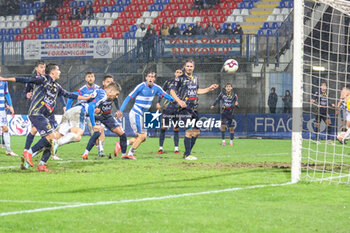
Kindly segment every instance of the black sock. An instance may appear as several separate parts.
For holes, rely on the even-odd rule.
[[[195,144],[197,137],[192,137],[191,140],[191,151],[192,149]]]
[[[174,143],[175,147],[178,147],[179,145],[179,131],[174,131]]]
[[[127,138],[125,132],[124,134],[120,136],[120,141],[121,151],[124,155],[126,153],[127,147]]]
[[[327,129],[327,140],[331,140],[332,138],[331,139],[332,126],[328,126]]]
[[[29,132],[26,138],[25,147],[24,149],[29,150],[32,143],[34,139],[35,135],[33,135],[30,133]]]
[[[315,135],[316,133],[316,140],[319,141],[319,128],[316,128]]]
[[[192,149],[191,144],[191,138],[185,137],[184,139],[185,151],[185,155],[186,157],[190,155],[191,153],[191,147]]]
[[[32,149],[32,153],[34,153],[40,150],[45,147],[50,147],[51,149],[51,143],[45,138],[47,137],[43,137],[30,149]]]
[[[165,134],[166,130],[165,129],[161,129],[159,139],[159,146],[162,147],[164,143],[165,138]]]
[[[234,133],[230,133],[230,140],[233,140],[234,138]]]
[[[51,148],[46,148],[43,153],[41,160],[42,161],[45,163],[47,162],[51,155]]]
[[[225,138],[225,131],[221,131],[221,136],[223,141]]]
[[[99,132],[94,132],[92,136],[90,138],[88,144],[86,148],[86,150],[90,151],[94,146],[96,142],[96,140],[100,137],[101,133]]]

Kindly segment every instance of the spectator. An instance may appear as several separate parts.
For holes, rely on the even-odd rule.
[[[194,0],[193,7],[192,9],[198,9],[200,12],[204,7],[204,0]]]
[[[150,24],[149,28],[146,33],[143,39],[144,47],[144,54],[146,62],[147,62],[150,60],[156,59],[155,58],[155,42],[157,35],[157,33],[155,29],[153,24]]]
[[[36,13],[36,20],[39,21],[45,21],[45,19],[46,15],[45,10],[47,7],[43,7],[39,9]]]
[[[200,23],[200,21],[197,21],[195,26],[193,27],[192,32],[193,30],[193,35],[203,35],[203,29]]]
[[[206,0],[207,7],[212,9],[213,8],[214,8],[217,3],[217,0]]]
[[[73,2],[73,6],[71,10],[71,16],[68,18],[71,20],[79,20],[81,19],[80,8],[78,7],[76,2]]]
[[[225,30],[224,29],[224,34],[227,35],[233,35],[233,32],[231,24],[230,26],[229,24]]]
[[[270,111],[270,113],[276,113],[276,107],[278,99],[276,92],[275,94],[275,89],[273,86],[271,89],[271,93],[269,95],[268,100],[268,104]]]
[[[17,1],[6,0],[4,4],[4,8],[6,13],[4,14],[7,15],[11,15],[18,14],[19,12],[20,7],[19,6],[19,2]]]
[[[209,22],[208,26],[207,27],[204,31],[204,34],[210,36],[212,36],[216,34],[216,29],[214,27],[212,22]]]
[[[180,28],[179,28],[177,23],[175,23],[172,28],[171,28],[169,32],[171,36],[174,36],[181,35],[181,31]]]
[[[82,12],[82,19],[93,19],[94,17],[94,12],[93,7],[92,7],[90,2],[88,2],[88,3],[84,8]]]
[[[50,20],[56,20],[58,16],[58,12],[54,6],[49,6],[47,10],[46,12],[45,10],[45,21]]]
[[[140,53],[141,47],[146,47],[143,44],[143,38],[145,37],[147,30],[144,23],[141,23],[139,28],[137,30],[135,34],[135,38],[137,38],[137,56]]]
[[[169,26],[165,23],[163,23],[161,27],[160,34],[163,40],[166,36],[170,35],[169,34]]]
[[[193,30],[191,25],[189,25],[185,31],[184,30],[183,35],[190,36],[194,35],[193,34]]]
[[[222,27],[218,27],[216,30],[216,35],[223,35],[224,34],[221,28]]]
[[[286,90],[285,95],[286,96],[282,97],[282,100],[284,104],[284,108],[283,112],[286,113],[292,113],[292,96],[290,95],[290,91],[288,90]]]
[[[233,34],[238,35],[243,35],[243,30],[240,25],[241,24],[237,24],[235,30],[234,28]]]

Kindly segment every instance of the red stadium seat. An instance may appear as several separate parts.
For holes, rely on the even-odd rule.
[[[229,4],[226,2],[225,1],[222,5],[222,8],[225,9],[229,8]]]
[[[97,6],[95,10],[96,13],[101,12],[101,7],[99,6]]]
[[[66,26],[66,22],[63,20],[61,20],[58,25],[60,27],[65,27]]]
[[[125,12],[121,12],[119,16],[121,18],[126,18],[126,13]]]
[[[230,4],[230,9],[236,9],[237,7],[237,3],[233,2]]]
[[[121,21],[121,24],[124,25],[128,25],[128,19],[127,18],[123,18]]]
[[[179,5],[175,4],[173,5],[172,6],[172,10],[179,10],[180,9]]]
[[[45,21],[43,25],[43,27],[49,27],[51,23],[50,21]]]
[[[208,15],[206,10],[201,10],[199,16],[202,16],[203,17]]]
[[[18,41],[22,40],[22,35],[16,35],[15,40]]]
[[[121,32],[122,30],[120,26],[118,25],[114,27],[113,30],[115,32]]]
[[[28,40],[29,38],[28,34],[26,34],[23,36],[23,40]]]
[[[80,20],[75,20],[74,22],[73,20],[73,25],[76,26],[80,26],[81,22]]]
[[[66,14],[71,12],[71,9],[69,7],[65,7],[67,8],[64,8],[64,13]]]
[[[37,21],[36,24],[37,27],[43,27],[44,25],[45,24],[41,21]]]
[[[142,5],[141,9],[143,10],[141,11],[148,11],[148,6],[146,5]]]
[[[69,7],[69,1],[64,1],[63,3],[63,7]]]
[[[106,32],[112,32],[113,30],[113,26],[108,26],[106,30]]]
[[[61,27],[59,31],[60,34],[64,34],[68,32],[67,31],[66,27]]]
[[[83,34],[79,33],[80,34],[77,34],[76,38],[84,38]]]
[[[232,14],[232,10],[228,8],[226,9],[224,9],[224,11],[223,15],[228,16]]]
[[[160,22],[159,18],[155,18],[153,22],[153,24],[160,24]]]
[[[222,9],[218,9],[216,12],[217,17],[218,16],[222,16],[223,14],[223,10]]]
[[[224,23],[226,21],[226,17],[224,16],[219,16],[218,22],[220,23]]]
[[[130,18],[129,21],[129,25],[133,25],[137,23],[136,22],[135,18]]]
[[[213,16],[210,18],[211,22],[216,23],[218,22],[218,20],[216,16]]]
[[[193,10],[191,13],[192,17],[195,17],[199,16],[199,11],[197,10]]]
[[[74,33],[74,28],[72,27],[68,27],[68,28],[67,32],[70,33]]]
[[[170,24],[175,24],[176,22],[176,18],[175,17],[171,17],[169,21]]]
[[[30,28],[35,27],[35,21],[34,23],[33,21],[29,23],[29,27],[32,27]]]
[[[130,12],[130,11],[126,13],[126,17],[129,18],[133,18],[134,17],[133,12]]]
[[[35,34],[36,32],[35,28],[29,28],[28,30],[28,34]]]
[[[208,12],[208,16],[214,16],[215,14],[215,10],[214,9],[210,9]]]
[[[95,0],[93,4],[93,6],[98,7],[96,6],[100,6],[100,4],[99,0]]]
[[[155,27],[155,29],[156,31],[160,31],[161,25],[159,24],[158,23]]]
[[[37,35],[33,34],[30,36],[31,41],[32,40],[36,40],[37,39]]]
[[[115,18],[117,19],[114,19],[113,24],[116,25],[120,25],[121,24],[121,20],[119,18]]]
[[[162,17],[166,17],[166,16],[168,13],[168,11],[162,11],[159,16]]]
[[[102,38],[106,38],[107,36],[105,32],[104,32],[102,33],[101,33],[100,37]]]
[[[101,6],[107,6],[108,4],[107,0],[102,0]]]
[[[130,30],[129,26],[127,25],[123,25],[122,28],[122,32],[126,32]]]
[[[43,28],[37,28],[36,34],[41,34],[45,31],[44,30]]]
[[[181,10],[176,10],[175,12],[175,16],[178,17],[182,17],[182,15],[183,15]]]
[[[164,23],[168,24],[169,22],[168,23],[168,18],[166,17],[164,18],[162,18],[161,23],[163,24]]]
[[[74,32],[77,33],[82,33],[82,28],[78,26],[74,28]]]
[[[155,2],[152,0],[146,0],[146,4],[149,5],[153,4]]]
[[[22,34],[28,34],[28,30],[29,29],[25,28],[22,30]]]
[[[142,13],[140,11],[136,11],[135,16],[135,18],[139,18],[142,17]]]
[[[62,34],[61,37],[61,39],[67,39],[68,38],[67,34]]]
[[[71,34],[67,34],[70,36],[67,36],[71,39],[77,38],[75,37],[77,36],[73,33]]]
[[[203,17],[203,21],[201,22],[205,23],[209,23],[209,17],[205,16],[207,17]]]
[[[58,20],[64,20],[64,15],[59,15],[58,18]]]
[[[141,5],[146,5],[146,3],[147,5],[146,0],[140,0],[139,3]]]
[[[66,26],[70,27],[73,26],[73,21],[72,20],[68,20],[66,23]]]
[[[214,26],[215,29],[216,27],[216,29],[221,27],[222,26],[218,23],[216,23],[212,26]]]
[[[112,6],[116,4],[117,3],[113,0],[110,0],[109,4],[107,5]]]

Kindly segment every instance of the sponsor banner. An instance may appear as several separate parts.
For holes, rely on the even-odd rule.
[[[37,60],[40,59],[69,59],[92,58],[112,58],[112,38],[94,38],[92,39],[74,39],[40,40],[24,40],[24,59],[28,60],[33,59]]]
[[[220,56],[240,56],[240,36],[233,36],[217,35],[215,36],[192,36],[174,37],[170,37],[162,41],[164,49],[164,56]]]
[[[292,121],[291,114],[235,114],[234,120],[235,136],[244,137],[257,137],[283,139],[287,139],[291,138],[292,130]],[[30,132],[31,124],[27,115],[16,115],[13,117],[9,114],[7,117],[9,124],[9,130],[11,135],[26,135]],[[213,122],[220,120],[220,114],[199,114],[199,120],[203,122],[209,122],[209,127],[204,127],[200,128],[202,136],[212,136],[221,137],[221,128]],[[314,116],[307,114],[303,114],[303,138],[310,138],[315,139],[315,120]],[[128,137],[136,136],[131,128],[128,113],[123,113],[123,119],[118,120]],[[325,134],[327,131],[327,126],[323,121],[320,125],[321,135],[320,133],[320,138],[325,140]],[[159,135],[159,129],[155,128],[149,128],[147,131],[148,136],[154,137]],[[330,138],[331,140],[338,130],[333,126],[330,133]],[[113,133],[106,129],[106,136],[117,136]],[[56,120],[59,124],[62,118],[62,115],[56,115]],[[166,132],[167,135],[173,135],[172,126]],[[331,116],[332,125],[336,125],[334,116]],[[84,135],[90,135],[88,130],[86,127]],[[184,134],[184,129],[180,129],[181,134]],[[226,130],[227,134],[229,131],[227,128]],[[152,122],[152,119],[147,121]]]

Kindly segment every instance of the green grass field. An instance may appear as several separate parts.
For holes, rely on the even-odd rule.
[[[40,173],[32,169],[24,171],[19,169],[20,158],[8,157],[4,155],[4,148],[0,153],[0,232],[192,232],[350,232],[350,188],[346,185],[301,182],[297,184],[280,185],[290,181],[291,141],[285,140],[236,139],[234,147],[221,147],[219,139],[198,139],[193,154],[198,157],[198,161],[186,161],[180,156],[173,153],[173,144],[171,139],[166,139],[164,148],[167,153],[160,156],[156,153],[158,148],[158,139],[149,138],[136,152],[137,161],[123,160],[119,158],[97,158],[95,147],[87,161],[82,161],[80,157],[89,138],[85,137],[80,143],[70,144],[60,148],[59,154],[65,161],[49,161],[49,166],[53,173]],[[12,147],[16,153],[22,153],[25,137],[12,137]],[[107,138],[105,152],[113,154],[115,138]],[[183,149],[183,139],[180,139],[180,149]]]

